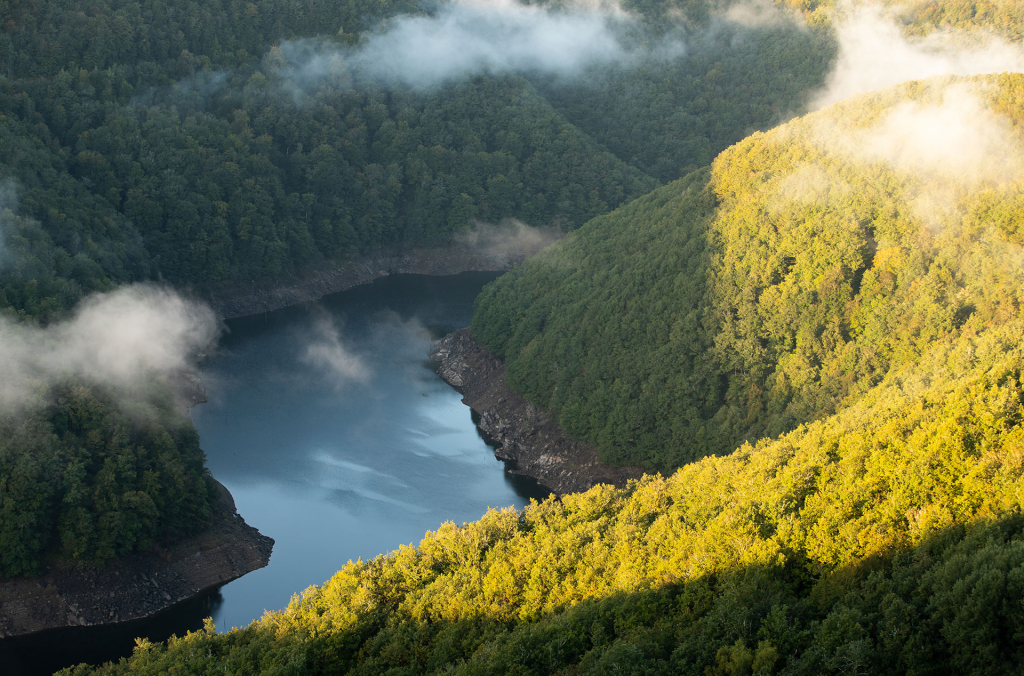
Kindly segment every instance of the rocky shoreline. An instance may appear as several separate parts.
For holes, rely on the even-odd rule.
[[[230,492],[217,482],[219,496],[211,515],[209,528],[199,534],[144,553],[112,560],[101,566],[50,567],[40,577],[0,579],[0,639],[64,627],[107,625],[146,618],[214,587],[222,585],[268,564],[274,541],[246,523],[236,511]],[[198,293],[225,319],[253,315],[311,301],[393,274],[449,275],[472,271],[502,271],[512,269],[551,241],[492,248],[457,243],[451,246],[377,252],[348,260],[328,263],[271,280],[224,285]],[[178,407],[186,418],[191,407],[207,400],[200,380],[195,374],[180,374],[172,386],[178,398]],[[581,488],[562,489],[564,482],[555,482],[549,487],[559,493]],[[519,468],[516,473],[534,475]]]
[[[544,413],[511,389],[506,381],[504,363],[482,348],[472,337],[467,327],[446,336],[434,344],[430,356],[440,363],[439,376],[463,395],[463,402],[479,414],[478,426],[497,444],[495,456],[506,462],[510,472],[534,478],[544,486],[557,494],[584,491],[598,484],[605,483],[623,486],[628,480],[641,477],[644,471],[638,467],[615,467],[598,461],[596,449],[573,439]]]
[[[343,261],[324,263],[297,273],[263,281],[259,280],[222,286],[200,293],[219,315],[226,319],[253,315],[320,299],[326,295],[339,292],[393,274],[451,275],[471,271],[506,271],[520,264],[551,241],[525,243],[520,246],[497,249],[458,244],[447,247],[410,249],[402,251],[382,251]]]
[[[0,579],[0,637],[12,637],[60,627],[105,625],[145,618],[211,588],[219,586],[268,564],[274,541],[246,523],[237,512],[231,495],[221,484],[216,483],[218,494],[211,511],[209,526],[201,533],[146,552],[112,560],[101,566],[52,567],[36,578]]]

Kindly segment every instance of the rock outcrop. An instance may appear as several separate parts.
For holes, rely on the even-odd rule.
[[[218,497],[214,502],[208,527],[198,535],[178,540],[162,548],[109,561],[105,565],[52,567],[36,578],[0,578],[0,637],[16,636],[60,627],[108,624],[144,618],[208,589],[221,585],[268,564],[274,541],[249,525],[238,515],[231,494],[217,482]]]
[[[464,395],[462,400],[479,415],[478,427],[496,443],[495,456],[506,462],[510,472],[532,477],[557,494],[584,491],[597,484],[606,483],[622,486],[630,479],[639,478],[644,471],[637,467],[615,467],[598,461],[596,450],[586,444],[573,439],[543,412],[512,390],[506,380],[504,363],[482,348],[472,337],[467,327],[446,336],[433,345],[431,357],[440,363],[439,376]]]

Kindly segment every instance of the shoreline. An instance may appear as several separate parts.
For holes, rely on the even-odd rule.
[[[36,577],[0,578],[0,640],[63,628],[81,626],[109,626],[144,619],[267,565],[275,541],[247,524],[235,508],[233,498],[223,485],[215,481],[220,495],[215,499],[209,527],[200,533],[145,552],[111,560],[99,565],[52,566]],[[510,270],[544,247],[535,244],[497,251],[458,243],[448,247],[419,248],[400,251],[381,250],[366,256],[331,262],[266,281],[227,284],[199,293],[223,320],[254,315],[312,301],[393,274],[451,275],[474,271],[500,272]],[[181,414],[190,420],[190,408],[207,400],[201,380],[195,374],[182,373],[173,384]]]
[[[0,579],[0,639],[18,637],[53,629],[80,626],[107,626],[147,618],[175,605],[267,565],[275,541],[247,524],[237,512],[232,496],[224,486],[214,480],[218,495],[214,498],[208,527],[198,534],[95,566],[49,567],[39,576]]]
[[[540,244],[495,250],[459,244],[447,247],[417,248],[398,251],[381,251],[345,260],[326,262],[302,271],[267,280],[252,280],[249,284],[234,283],[217,286],[196,294],[207,302],[222,319],[230,319],[255,315],[316,300],[392,274],[419,274],[441,276],[470,272],[507,272],[551,242]]]
[[[573,439],[546,414],[511,389],[506,380],[504,363],[481,347],[472,337],[468,327],[447,335],[432,346],[430,357],[441,364],[438,373],[442,379],[463,395],[463,402],[479,415],[478,427],[498,444],[494,456],[504,461],[511,473],[531,477],[558,495],[588,490],[595,485],[607,483],[622,487],[631,479],[638,479],[645,473],[642,468],[629,466],[615,467],[597,460],[597,451],[587,444]]]

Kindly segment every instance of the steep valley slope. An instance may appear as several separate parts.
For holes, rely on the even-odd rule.
[[[666,471],[616,489],[606,485],[516,510],[493,511],[470,525],[444,524],[415,547],[347,565],[322,586],[309,588],[287,608],[238,631],[192,633],[165,645],[142,644],[132,658],[103,668],[78,667],[77,674],[235,673],[686,674],[1012,674],[1024,658],[1024,515],[1024,390],[1022,231],[1024,75],[918,81],[842,103],[735,144],[713,164],[589,224],[494,283],[479,301],[472,334],[507,363],[510,384],[613,462],[635,462]]]

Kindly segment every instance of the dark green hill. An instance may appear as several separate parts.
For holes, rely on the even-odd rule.
[[[718,153],[758,129],[768,129],[805,110],[809,93],[822,86],[835,54],[835,45],[828,29],[808,29],[792,20],[780,19],[762,26],[746,26],[721,20],[720,11],[729,3],[691,2],[675,5],[676,12],[700,19],[685,33],[686,57],[664,61],[657,59],[627,68],[599,69],[587,78],[572,80],[536,81],[540,92],[571,122],[628,163],[663,181],[675,180],[688,170],[708,165]],[[659,8],[643,7],[652,16],[671,15],[669,2]],[[705,17],[701,11],[717,5],[718,10]]]
[[[0,81],[0,121],[9,140],[4,169],[18,184],[19,213],[39,235],[32,245],[13,240],[14,272],[5,267],[8,304],[29,315],[46,311],[22,288],[33,281],[42,287],[55,277],[58,299],[134,279],[156,278],[200,286],[226,279],[262,277],[318,260],[358,252],[369,246],[443,243],[478,219],[493,222],[510,216],[569,229],[655,186],[656,182],[613,157],[571,126],[522,80],[485,78],[449,86],[427,95],[381,89],[322,86],[301,106],[270,65],[238,69],[217,96],[206,97],[189,90],[170,89],[146,105],[131,105],[132,87],[119,70],[61,74],[47,81]],[[65,258],[83,260],[78,268],[60,262]],[[42,263],[30,270],[25,261],[33,256]]]
[[[792,22],[751,29],[721,22],[720,13],[731,2],[706,0],[633,4],[628,8],[640,17],[626,38],[640,56],[620,66],[590,69],[580,77],[552,80],[539,75],[477,75],[424,90],[362,76],[357,68],[342,75],[302,76],[303,64],[318,55],[352,56],[387,17],[438,10],[411,3],[331,4],[297,10],[272,0],[255,3],[94,2],[88,5],[51,0],[0,6],[0,179],[8,179],[17,196],[4,200],[18,222],[2,227],[9,254],[0,264],[0,309],[46,319],[72,306],[83,294],[136,280],[157,279],[195,287],[268,276],[379,247],[446,244],[475,221],[497,222],[507,217],[567,231],[648,191],[687,168],[707,164],[720,149],[799,110],[808,94],[822,84],[835,49],[826,30],[801,30]],[[686,44],[685,53],[669,57],[660,46]]]
[[[123,394],[70,377],[48,385],[40,385],[33,404],[26,403],[26,411],[0,414],[0,577],[37,574],[42,565],[58,561],[101,561],[135,552],[206,527],[211,498],[210,480],[196,430],[180,414],[169,389],[156,379],[129,404]]]

